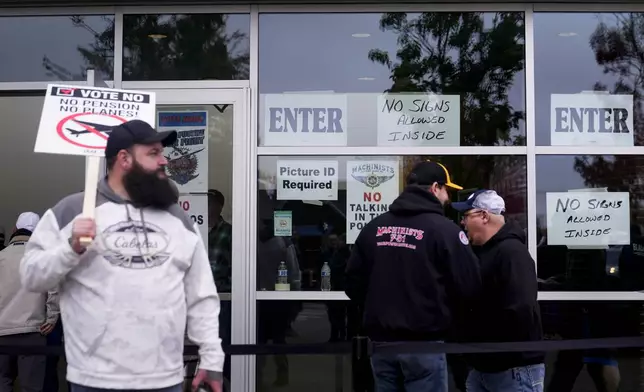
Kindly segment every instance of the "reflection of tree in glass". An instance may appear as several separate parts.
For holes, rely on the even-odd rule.
[[[91,49],[84,48],[79,45],[78,49],[89,67],[95,69],[103,80],[112,79],[113,71],[114,48],[112,39],[112,45],[108,46],[98,47],[94,44],[90,45]],[[43,55],[42,66],[47,70],[47,75],[61,81],[80,80],[86,79],[86,69],[80,69],[78,73],[71,71],[58,63],[47,55]],[[69,17],[74,27],[78,27],[90,33],[93,38],[98,42],[105,39],[105,34],[114,34],[114,17],[105,15],[100,17],[107,27],[103,32],[99,32],[85,21],[85,16],[74,15]]]
[[[641,89],[644,85],[644,14],[631,13],[613,15],[615,19],[610,26],[603,21],[599,23],[590,39],[590,44],[595,54],[597,63],[603,67],[604,73],[613,75],[617,80],[612,88],[596,82],[593,90],[600,91],[610,90],[612,94],[632,94],[634,105],[633,111],[634,133],[636,145],[644,145],[644,114],[641,107],[642,95]],[[639,188],[642,184],[640,172],[644,162],[640,156],[627,156],[619,155],[608,159],[602,156],[586,156],[575,158],[575,170],[581,175],[588,186],[607,187],[614,191],[629,191],[632,186]],[[631,207],[633,211],[637,211],[644,194],[631,191]]]
[[[383,15],[380,21],[380,28],[385,31],[392,31],[398,35],[398,48],[395,61],[388,52],[377,49],[370,50],[369,57],[372,61],[385,65],[390,71],[393,84],[386,92],[422,92],[461,95],[461,145],[472,146],[511,145],[525,145],[525,136],[517,135],[519,124],[524,118],[523,111],[514,109],[509,101],[508,92],[514,81],[516,74],[524,69],[524,22],[522,13],[501,13],[489,14],[468,12],[464,13],[423,13],[411,19],[406,13],[388,13]],[[487,186],[486,179],[494,169],[494,158],[490,156],[471,157],[445,156],[442,160],[460,183],[468,188]],[[485,16],[490,17],[491,21],[484,21]]]
[[[248,78],[249,54],[244,44],[248,41],[245,33],[238,31],[229,34],[226,28],[228,16],[224,14],[195,14],[191,15],[125,15],[124,20],[124,43],[123,80],[172,80],[205,79],[235,80]],[[96,38],[96,42],[89,48],[78,48],[89,64],[101,66],[100,57],[114,48],[114,23],[111,27]]]

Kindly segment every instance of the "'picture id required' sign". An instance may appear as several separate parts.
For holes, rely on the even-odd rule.
[[[552,192],[546,194],[547,208],[547,235],[548,245],[592,246],[625,245],[630,244],[630,217],[629,192]]]
[[[337,161],[311,161],[281,160],[277,162],[277,200],[337,200],[338,194],[338,165]]]

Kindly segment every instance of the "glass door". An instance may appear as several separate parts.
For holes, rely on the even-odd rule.
[[[175,130],[179,133],[176,145],[165,150],[168,161],[168,173],[179,189],[179,204],[198,226],[208,252],[214,278],[221,298],[220,335],[224,344],[247,344],[250,333],[247,329],[250,321],[246,319],[250,291],[246,278],[249,274],[245,269],[249,265],[248,254],[243,250],[248,249],[247,241],[249,205],[245,200],[249,194],[246,167],[252,149],[248,148],[248,114],[249,94],[248,89],[163,89],[155,91],[157,95],[157,112],[156,125],[159,130]],[[227,357],[224,372],[227,383],[232,385],[230,390],[245,390],[244,377],[247,367],[245,357]]]

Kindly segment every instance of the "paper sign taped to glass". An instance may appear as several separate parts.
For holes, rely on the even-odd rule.
[[[158,111],[158,131],[177,131],[177,139],[175,144],[164,149],[164,154],[168,161],[167,170],[169,177],[176,185],[180,193],[195,193],[206,192],[208,188],[208,111]]]
[[[568,94],[551,94],[551,111],[550,115],[551,129],[551,145],[556,146],[568,145],[581,146],[634,146],[634,138],[633,119],[634,115],[632,95],[617,95],[598,92],[594,93]]]
[[[550,192],[546,194],[547,208],[547,240],[549,245],[595,246],[630,245],[630,209],[628,192]]]
[[[423,93],[389,93],[379,95],[377,100],[378,146],[460,146],[460,95],[442,95]]]
[[[277,163],[277,177],[276,184],[278,200],[338,200],[338,162],[334,160],[279,160]]]
[[[357,160],[347,162],[346,176],[347,180],[346,243],[353,244],[364,226],[376,217],[388,211],[391,204],[399,195],[399,161],[380,160],[376,161]]]

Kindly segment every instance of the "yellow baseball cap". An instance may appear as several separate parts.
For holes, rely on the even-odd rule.
[[[435,183],[449,187],[456,190],[462,190],[462,187],[452,182],[449,172],[445,166],[440,163],[427,160],[416,164],[410,173],[407,179],[407,185],[413,184],[430,186]]]

